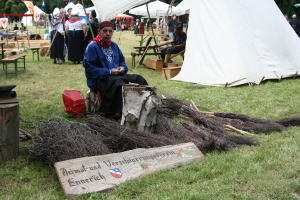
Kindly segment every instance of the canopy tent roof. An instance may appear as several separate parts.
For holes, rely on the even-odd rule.
[[[125,12],[125,11],[137,6],[138,6],[150,0],[121,0],[123,1],[117,0],[100,0],[102,1],[96,0],[92,0],[93,3],[95,7],[98,12],[101,19],[103,21],[111,20],[112,19],[119,14]]]
[[[64,8],[66,11],[70,8],[74,9],[76,7],[74,3],[73,2],[69,2]]]
[[[129,15],[124,14],[120,14],[116,16],[115,19],[134,19],[134,17]]]
[[[164,15],[170,16],[174,14],[178,15],[176,16],[183,15],[186,13],[184,11],[177,8],[173,6],[170,8],[169,9],[170,5],[165,3],[158,0],[155,1],[148,4],[148,6],[149,14],[153,16],[166,16]],[[141,6],[137,7],[129,10],[129,13],[136,15],[148,15],[146,4]]]
[[[76,6],[76,7],[80,12],[81,13],[85,14],[84,13],[84,7],[82,6],[83,5],[78,2],[75,6]]]
[[[25,18],[25,15],[22,19],[21,23],[22,23],[26,26],[32,26],[32,22],[33,18],[32,19],[33,14],[32,16],[26,16]],[[36,13],[41,14],[45,12],[43,11],[35,5],[34,8],[34,13]],[[25,14],[28,15],[26,14],[30,14],[30,13],[28,10]]]
[[[230,0],[225,1],[221,0],[204,0],[200,1],[191,1],[188,36],[185,55],[185,59],[180,73],[171,80],[176,80],[215,86],[233,86],[248,83],[254,83],[258,84],[264,79],[276,79],[293,76],[300,71],[300,41],[297,35],[283,16],[281,12],[273,0],[254,0],[250,1]],[[264,12],[267,8],[268,12]]]

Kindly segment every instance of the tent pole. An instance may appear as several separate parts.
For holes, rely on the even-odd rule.
[[[155,36],[152,25],[150,23],[152,34],[154,38],[155,45],[157,45],[156,37]],[[146,5],[148,16],[149,21],[151,22],[150,19],[150,15],[148,7],[148,4],[146,4]]]
[[[84,5],[84,1],[82,0],[81,3],[82,1],[82,5],[87,19],[87,23],[89,23],[89,18],[87,14],[86,15],[86,10]],[[92,36],[92,38],[95,38],[94,34],[91,27],[91,24],[89,24],[89,31],[91,32]]]

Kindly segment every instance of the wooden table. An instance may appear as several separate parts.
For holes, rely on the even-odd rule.
[[[142,39],[138,42],[140,42],[140,46],[143,46],[143,43],[148,36],[153,36],[152,34],[136,34],[136,36],[140,36],[141,38]],[[163,36],[167,34],[154,34],[154,38],[155,37],[159,36]]]

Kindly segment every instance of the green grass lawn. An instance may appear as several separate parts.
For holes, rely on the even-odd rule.
[[[256,136],[261,146],[246,146],[226,152],[212,152],[205,155],[204,159],[178,168],[154,173],[139,179],[131,180],[107,192],[82,195],[74,199],[160,199],[170,200],[177,199],[258,199],[295,199],[300,198],[300,127],[290,127],[286,132],[275,132],[268,135],[259,134]],[[194,102],[199,106],[206,107],[213,111],[224,112],[230,112],[249,115],[253,117],[268,119],[276,119],[299,116],[300,110],[300,79],[284,79],[280,82],[276,80],[272,81],[267,81],[258,86],[243,86],[230,88],[203,86],[203,89],[191,89],[186,87],[200,85],[189,83],[165,80],[159,71],[148,69],[143,66],[138,66],[132,73],[136,73],[145,77],[150,85],[156,86],[158,94]],[[53,116],[57,116],[72,120],[63,110],[62,91],[68,89],[79,90],[85,95],[88,90],[83,67],[79,65],[74,65],[69,61],[62,65],[55,65],[49,57],[40,58],[40,62],[32,60],[32,54],[28,50],[26,60],[26,70],[19,70],[19,77],[5,78],[5,72],[0,69],[0,85],[17,85],[15,90],[18,96],[20,107],[20,117],[24,120],[37,124],[40,120],[44,120]],[[25,146],[30,145],[30,141],[20,142],[20,156],[14,160],[0,163],[0,199],[66,199],[55,172],[47,166],[29,156]],[[118,42],[126,58],[128,66],[132,69],[130,52],[133,50],[132,46],[139,46],[139,38],[130,31],[115,32],[113,40]],[[177,58],[175,62],[182,63],[181,58]],[[21,121],[20,126],[26,126]]]

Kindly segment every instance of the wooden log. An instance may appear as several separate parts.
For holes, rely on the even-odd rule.
[[[156,95],[155,91],[155,87],[151,86],[138,86],[140,87],[127,85],[122,87],[123,104],[123,108],[122,115],[121,124],[128,128],[146,132],[153,132],[154,125],[156,124],[156,113],[161,103],[161,98]]]
[[[152,58],[148,58],[146,61],[146,67],[148,68],[155,69],[157,71],[162,71],[163,65],[163,61],[159,59]]]
[[[19,104],[17,103],[0,103],[0,162],[3,161],[10,160],[18,157],[19,151]]]

